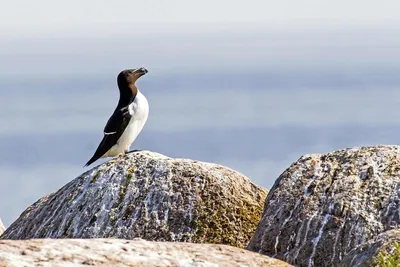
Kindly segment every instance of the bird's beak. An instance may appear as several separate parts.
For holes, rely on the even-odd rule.
[[[136,68],[135,72],[141,75],[141,76],[146,74],[147,72],[148,74],[148,70],[146,68],[142,67],[137,69]]]

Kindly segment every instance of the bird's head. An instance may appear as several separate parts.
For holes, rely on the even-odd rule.
[[[127,69],[120,72],[117,79],[118,83],[119,86],[134,85],[137,80],[142,76],[146,74],[148,71],[146,68],[142,67],[141,68],[133,69]]]

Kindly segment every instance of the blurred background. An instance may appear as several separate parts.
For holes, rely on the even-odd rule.
[[[0,215],[7,227],[29,205],[41,197],[56,190],[88,169],[82,167],[92,155],[101,139],[103,128],[118,101],[117,74],[125,68],[145,67],[150,71],[137,84],[150,103],[150,116],[144,129],[131,148],[152,150],[172,157],[196,159],[225,165],[243,173],[258,185],[270,188],[280,173],[303,154],[329,152],[341,148],[379,144],[398,144],[400,124],[400,25],[398,1],[348,0],[282,0],[278,1],[254,0],[185,1],[181,0],[158,1],[88,0],[84,1],[18,0],[1,2],[0,15]]]

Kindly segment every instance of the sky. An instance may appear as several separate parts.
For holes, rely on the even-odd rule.
[[[214,69],[228,71],[246,68],[260,69],[295,68],[352,68],[356,66],[397,67],[400,56],[397,52],[400,45],[400,19],[397,12],[400,8],[400,3],[395,1],[322,1],[318,0],[244,1],[185,1],[181,0],[163,1],[118,1],[93,0],[79,1],[18,0],[2,2],[0,12],[0,55],[3,62],[0,66],[0,76],[8,78],[17,76],[22,72],[25,76],[72,75],[83,73],[96,75],[113,72],[134,62],[152,69],[154,74],[176,73],[181,69],[194,72]],[[81,59],[77,65],[76,57]]]
[[[301,1],[293,0],[268,1],[262,0],[235,1],[221,0],[216,1],[212,0],[195,1],[175,0],[168,1],[160,0],[145,1],[121,0],[114,1],[102,0],[91,0],[81,1],[77,0],[63,1],[39,0],[35,1],[25,0],[18,0],[14,1],[2,1],[0,15],[0,31],[2,35],[10,35],[14,36],[44,34],[51,32],[59,35],[87,33],[91,34],[108,32],[121,33],[132,30],[140,32],[156,31],[175,31],[184,30],[188,31],[205,30],[221,27],[237,27],[241,28],[258,25],[273,27],[283,27],[307,24],[316,27],[326,24],[341,25],[355,25],[398,24],[399,20],[398,12],[400,5],[399,1],[349,0],[305,0]]]

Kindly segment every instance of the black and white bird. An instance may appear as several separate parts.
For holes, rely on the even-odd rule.
[[[149,108],[148,102],[144,95],[139,91],[135,83],[140,77],[146,74],[148,70],[142,67],[142,68],[124,70],[118,74],[117,80],[120,96],[118,104],[114,112],[108,121],[104,129],[104,136],[93,156],[84,166],[88,166],[100,158],[110,157],[114,157],[128,152],[131,145],[140,133],[148,118]]]

